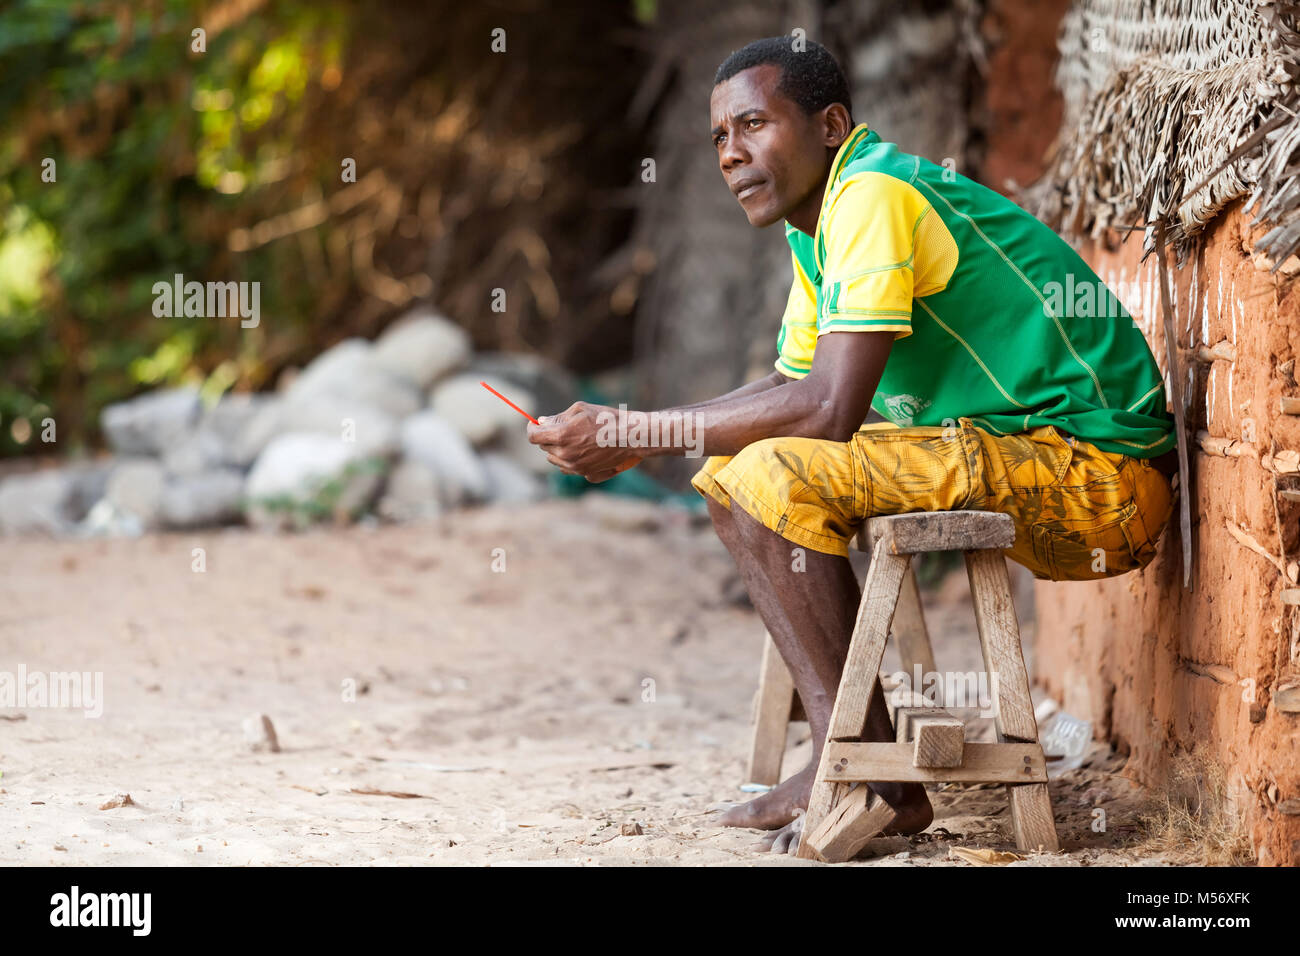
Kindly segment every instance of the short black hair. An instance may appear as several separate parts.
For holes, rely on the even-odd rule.
[[[745,69],[770,64],[780,66],[782,75],[777,91],[796,103],[806,115],[811,115],[834,103],[842,103],[852,118],[852,106],[848,83],[838,62],[824,46],[812,40],[799,38],[801,50],[795,51],[796,38],[788,35],[757,40],[731,53],[719,67],[715,75],[714,86],[723,83]]]

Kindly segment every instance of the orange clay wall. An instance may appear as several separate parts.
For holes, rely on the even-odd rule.
[[[1198,255],[1170,274],[1175,286],[1180,375],[1187,413],[1192,484],[1192,588],[1183,588],[1181,538],[1176,523],[1166,530],[1157,559],[1143,571],[1100,582],[1036,584],[1036,678],[1071,714],[1093,719],[1096,734],[1131,755],[1127,772],[1147,786],[1168,782],[1174,756],[1186,751],[1212,761],[1225,773],[1229,803],[1243,818],[1261,864],[1300,865],[1300,692],[1286,688],[1300,683],[1300,608],[1283,602],[1295,596],[1300,539],[1300,505],[1284,493],[1300,488],[1295,450],[1300,448],[1300,417],[1282,411],[1282,398],[1300,396],[1293,373],[1300,342],[1300,285],[1289,288],[1254,262],[1246,217],[1235,207],[1214,222]],[[1136,236],[1114,250],[1094,247],[1087,258],[1138,320],[1163,369],[1167,371],[1156,260],[1140,264],[1140,239]]]
[[[1211,225],[1199,254],[1174,273],[1180,370],[1191,442],[1194,573],[1191,590],[1183,589],[1178,517],[1165,533],[1158,558],[1144,571],[1096,583],[1036,583],[1035,679],[1071,713],[1094,720],[1094,734],[1130,755],[1126,772],[1147,787],[1168,785],[1181,755],[1189,754],[1218,768],[1227,786],[1229,809],[1241,815],[1261,865],[1300,865],[1300,688],[1300,608],[1283,602],[1295,598],[1296,562],[1300,554],[1300,505],[1285,494],[1300,487],[1295,451],[1300,449],[1300,416],[1282,412],[1281,399],[1299,396],[1293,361],[1300,348],[1300,280],[1290,289],[1254,263],[1248,219],[1235,206]],[[1056,32],[1068,0],[993,0],[983,29],[990,43],[985,104],[986,150],[980,179],[1005,191],[1011,178],[1024,185],[1039,175],[1061,119],[1060,99],[1052,85]],[[1084,254],[1137,319],[1163,370],[1167,368],[1154,256],[1142,264],[1139,235],[1120,246],[1092,246]]]

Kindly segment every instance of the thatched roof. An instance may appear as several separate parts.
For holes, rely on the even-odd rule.
[[[1057,153],[1045,177],[1025,194],[1025,201],[1038,215],[1069,235],[1095,237],[1108,228],[1150,227],[1163,216],[1171,242],[1184,253],[1191,238],[1233,201],[1248,196],[1247,208],[1274,227],[1258,246],[1279,263],[1300,246],[1300,123],[1295,120],[1300,107],[1300,35],[1296,28],[1300,4],[1286,0],[1076,0],[1064,19],[1058,40],[1061,56],[1056,79],[1066,103]]]

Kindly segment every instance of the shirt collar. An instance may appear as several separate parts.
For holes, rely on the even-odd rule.
[[[851,155],[862,141],[871,131],[867,123],[861,123],[856,126],[842,144],[837,153],[832,165],[828,183],[833,183],[839,174]]]
[[[852,155],[867,138],[875,135],[865,122],[854,127],[839,149],[832,164],[814,234],[814,258],[820,273],[823,258],[822,223],[827,203],[834,190],[835,182]]]

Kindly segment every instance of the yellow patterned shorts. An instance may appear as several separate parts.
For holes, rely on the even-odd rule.
[[[1042,579],[1087,580],[1114,576],[1146,566],[1155,557],[1157,542],[1173,511],[1171,481],[1145,460],[1107,452],[1047,425],[1015,435],[996,436],[961,418],[955,427],[896,427],[889,423],[866,425],[847,442],[795,437],[769,438],[752,443],[733,456],[711,456],[691,482],[696,489],[729,509],[733,500],[761,523],[792,542],[828,554],[848,556],[848,543],[866,517],[919,511],[984,510],[1009,514],[1016,524],[1016,544],[1003,552]]]

